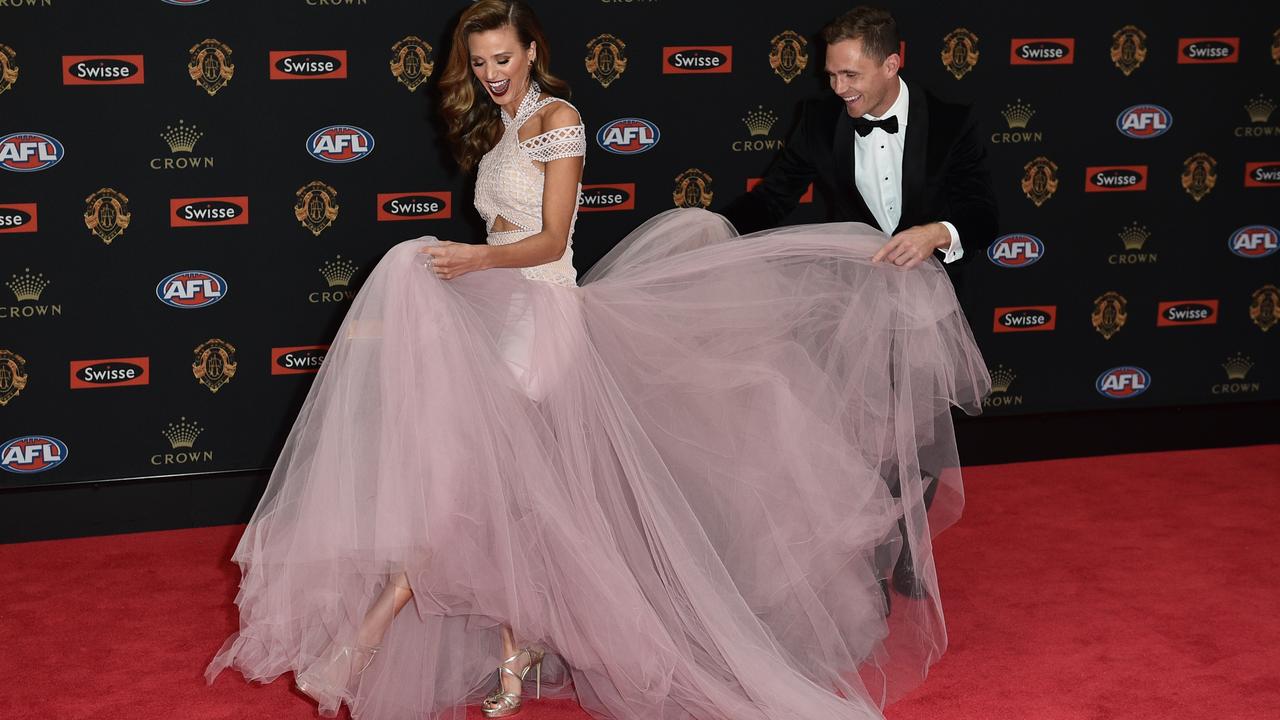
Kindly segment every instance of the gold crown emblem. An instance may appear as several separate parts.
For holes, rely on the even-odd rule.
[[[777,117],[772,111],[764,110],[762,106],[758,106],[758,109],[747,113],[743,120],[752,136],[763,136],[768,135],[777,120]]]
[[[1276,105],[1273,101],[1260,94],[1248,102],[1244,106],[1249,115],[1252,122],[1258,123],[1267,122],[1275,109]]]
[[[166,130],[160,134],[169,146],[172,152],[192,152],[197,141],[202,137],[203,133],[194,126],[186,126],[180,118],[178,127],[166,126]]]
[[[998,365],[995,369],[990,372],[992,384],[992,390],[995,392],[1007,392],[1012,383],[1016,377],[1015,373],[1002,365]]]
[[[1127,250],[1140,250],[1151,235],[1149,230],[1135,221],[1120,232],[1119,236]]]
[[[14,274],[6,284],[12,291],[18,301],[28,300],[33,301],[39,300],[41,294],[50,281],[45,280],[42,273],[35,275],[30,275],[30,268],[25,268],[22,275]]]
[[[333,260],[325,261],[321,266],[319,271],[325,278],[330,287],[339,286],[348,286],[350,280],[358,268],[352,261],[342,259],[340,254]]]
[[[1010,129],[1019,128],[1026,128],[1031,118],[1036,112],[1029,104],[1022,103],[1019,98],[1015,103],[1007,105],[1005,110],[1001,113],[1004,117]]]
[[[1230,357],[1221,365],[1226,372],[1229,380],[1244,380],[1253,365],[1250,358],[1238,353]]]
[[[170,442],[171,448],[175,449],[180,447],[189,448],[193,447],[195,441],[204,430],[195,421],[186,421],[184,415],[178,423],[169,423],[162,433]]]

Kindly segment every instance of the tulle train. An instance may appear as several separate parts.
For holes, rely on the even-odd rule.
[[[949,406],[976,413],[991,383],[946,275],[934,260],[908,271],[869,261],[884,237],[864,224],[800,225],[738,238],[722,217],[702,210],[671,210],[641,225],[572,288],[526,278],[517,270],[489,270],[442,281],[420,264],[425,237],[399,243],[384,256],[355,297],[301,408],[260,502],[232,558],[241,566],[240,625],[205,670],[209,682],[228,665],[262,683],[311,666],[331,642],[346,643],[391,574],[406,573],[414,599],[394,620],[378,655],[339,700],[321,705],[323,715],[345,702],[359,718],[459,718],[496,685],[500,624],[510,624],[520,642],[545,648],[543,696],[575,697],[593,716],[633,720],[801,720],[881,717],[882,706],[917,684],[947,645],[930,539],[957,519],[964,501]],[[906,542],[924,597],[895,595],[887,617],[883,589]]]

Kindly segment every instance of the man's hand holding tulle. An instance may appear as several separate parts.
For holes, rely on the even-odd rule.
[[[912,227],[897,233],[872,257],[872,262],[888,261],[903,269],[910,269],[927,259],[935,250],[948,248],[951,243],[951,235],[946,226],[941,223],[936,222]]]

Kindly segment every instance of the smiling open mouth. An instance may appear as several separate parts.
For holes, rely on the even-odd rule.
[[[495,96],[502,96],[508,91],[510,84],[510,79],[506,79],[495,83],[493,82],[487,83],[491,93]]]

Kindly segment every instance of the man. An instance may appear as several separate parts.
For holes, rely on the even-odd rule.
[[[864,222],[884,231],[888,239],[872,259],[910,269],[939,251],[963,307],[965,298],[957,269],[966,255],[964,246],[983,248],[997,233],[996,204],[982,145],[968,107],[943,102],[914,83],[907,83],[897,75],[901,62],[896,24],[889,11],[860,5],[829,23],[820,33],[827,47],[825,69],[833,93],[803,102],[794,131],[762,181],[753,191],[736,199],[720,212],[743,234],[779,225],[793,209],[811,182],[818,181],[829,192],[831,220]],[[905,523],[899,522],[903,544],[893,571],[893,587],[906,596],[921,598],[924,584],[913,573]],[[919,459],[925,507],[931,506],[943,463],[932,457],[931,448],[921,447]],[[899,468],[890,449],[880,470],[894,497],[901,497]],[[877,560],[886,576],[893,548],[881,547]],[[890,598],[887,578],[882,580],[887,611]]]
[[[761,183],[751,192],[733,201],[720,212],[743,234],[776,226],[793,210],[811,182],[818,181],[830,191],[832,220],[865,222],[891,236],[874,258],[907,268],[915,266],[936,251],[942,252],[950,278],[960,293],[956,263],[966,256],[964,247],[981,248],[997,235],[996,206],[982,142],[967,107],[943,102],[914,83],[907,83],[897,75],[901,62],[896,24],[889,11],[861,5],[833,20],[820,33],[827,46],[825,68],[833,93],[803,102],[795,128]]]

